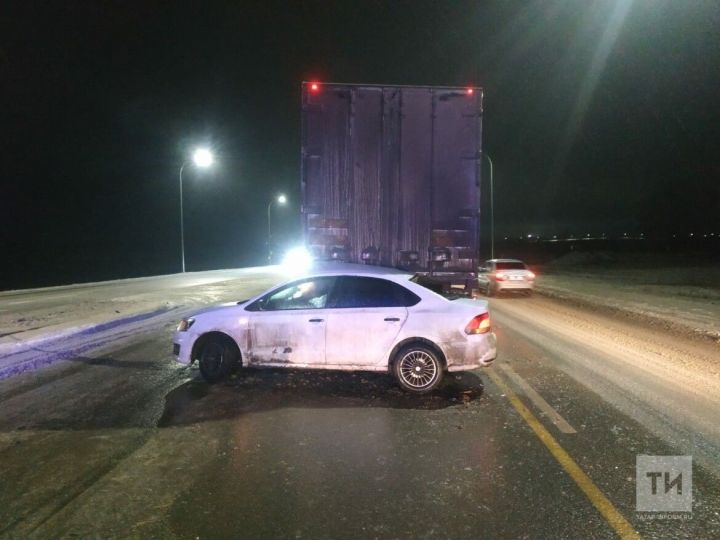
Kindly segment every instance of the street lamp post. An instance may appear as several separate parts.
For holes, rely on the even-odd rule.
[[[271,210],[273,203],[277,202],[277,204],[282,205],[286,204],[287,200],[286,196],[283,193],[278,196],[270,200],[267,207],[268,231],[268,265],[272,264],[272,241],[271,218]]]
[[[186,165],[191,162],[195,164],[196,167],[203,168],[209,167],[214,163],[214,158],[212,154],[208,149],[202,148],[197,148],[194,152],[191,160],[185,160],[182,164],[179,171],[179,188],[180,210],[180,228],[181,250],[181,265],[182,273],[186,272],[185,261],[184,238],[183,193],[183,172]]]
[[[490,214],[491,242],[491,259],[494,259],[494,203],[494,195],[493,168],[493,164],[492,160],[487,152],[482,152],[483,156],[487,158],[490,168]]]

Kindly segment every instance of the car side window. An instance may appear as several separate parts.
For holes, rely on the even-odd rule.
[[[415,305],[420,301],[420,297],[398,284],[385,279],[365,277],[340,277],[330,303],[331,308],[358,308],[381,307],[406,307]]]
[[[336,280],[334,277],[321,277],[295,282],[262,297],[249,306],[246,310],[253,311],[270,311],[316,309],[322,309],[326,307],[328,298]]]

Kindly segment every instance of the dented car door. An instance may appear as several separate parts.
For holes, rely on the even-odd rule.
[[[249,316],[247,357],[245,362],[249,365],[294,366],[317,366],[325,364],[325,347],[327,323],[327,300],[335,281],[335,277],[322,277],[292,283],[261,298],[249,309],[253,313]]]

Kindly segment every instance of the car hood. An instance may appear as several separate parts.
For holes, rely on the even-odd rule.
[[[240,305],[236,302],[230,302],[208,307],[193,313],[190,317],[193,318],[207,314],[213,314],[228,310],[234,308],[240,307],[246,304],[248,301],[243,301]]]

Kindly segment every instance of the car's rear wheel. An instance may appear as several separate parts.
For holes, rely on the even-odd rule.
[[[218,382],[226,378],[238,366],[239,358],[239,353],[236,346],[230,342],[229,338],[223,338],[219,336],[213,336],[205,339],[200,348],[198,358],[198,362],[201,374],[206,381],[210,383]]]
[[[397,353],[393,365],[395,377],[402,388],[409,392],[421,394],[429,392],[438,386],[443,376],[443,365],[437,352],[430,347],[422,344],[413,344],[403,348]]]

